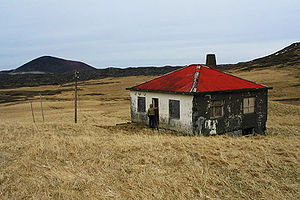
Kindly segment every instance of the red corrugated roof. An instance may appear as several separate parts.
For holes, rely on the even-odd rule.
[[[191,92],[191,91],[195,77],[195,73],[199,72],[196,92],[203,92],[220,91],[229,90],[252,89],[267,88],[266,86],[260,85],[250,81],[245,80],[241,78],[228,74],[221,72],[215,69],[200,65],[192,65],[159,77],[149,81],[133,87],[130,89],[141,90],[161,91],[172,92]]]

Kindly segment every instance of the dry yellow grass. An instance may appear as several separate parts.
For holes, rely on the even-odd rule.
[[[300,139],[299,106],[270,101],[267,136],[242,137],[236,138],[220,136],[212,137],[191,137],[177,136],[167,131],[153,131],[143,127],[128,125],[115,126],[115,124],[128,122],[130,118],[129,105],[129,95],[125,88],[153,77],[127,77],[88,81],[80,85],[79,100],[79,124],[73,124],[73,110],[72,91],[47,97],[44,103],[46,123],[42,123],[39,108],[38,97],[33,98],[35,114],[37,123],[33,125],[31,115],[30,106],[28,102],[0,104],[0,199],[7,199],[194,199],[300,199],[300,166],[299,155]],[[249,72],[242,72],[237,75],[275,87],[270,94],[270,100],[278,98],[281,93],[280,88],[284,88],[285,98],[299,97],[299,91],[290,85],[299,83],[296,72],[291,72],[292,76],[284,69],[266,69]],[[57,86],[44,86],[33,88],[18,88],[17,91],[32,90],[56,90],[62,88]]]

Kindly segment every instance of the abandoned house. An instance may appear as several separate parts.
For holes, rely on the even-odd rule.
[[[272,89],[271,88],[219,71],[213,67],[216,66],[214,54],[208,54],[206,64],[207,65],[193,64],[136,86],[126,89],[130,90],[131,104],[131,118],[132,122],[141,123],[148,123],[147,110],[152,103],[157,108],[156,117],[159,127],[174,130],[189,135],[212,135],[219,134],[240,135],[254,133],[265,134],[267,117],[268,89]]]

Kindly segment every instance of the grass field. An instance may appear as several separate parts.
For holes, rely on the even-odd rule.
[[[79,86],[79,124],[74,124],[74,117],[72,85],[68,84],[61,86],[45,86],[30,88],[19,88],[11,90],[0,90],[0,132],[0,199],[194,199],[300,199],[300,124],[299,89],[300,79],[299,68],[282,68],[275,67],[250,71],[235,72],[236,75],[274,87],[270,92],[267,136],[240,137],[236,138],[223,136],[209,137],[191,137],[177,136],[165,130],[153,131],[143,127],[128,124],[118,125],[130,121],[129,93],[124,89],[154,77],[136,77],[114,78],[81,82]],[[40,110],[39,93],[43,93],[45,120],[43,124]],[[29,101],[33,102],[35,118],[37,122],[33,125]]]

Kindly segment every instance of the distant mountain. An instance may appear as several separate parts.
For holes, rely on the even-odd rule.
[[[80,72],[79,76],[81,81],[96,79],[101,79],[109,77],[115,77],[138,76],[142,75],[146,76],[153,75],[153,76],[165,74],[183,67],[183,66],[146,67],[131,67],[123,69],[117,68],[96,69],[90,66],[80,62],[70,61],[46,56],[34,60],[24,65],[13,71],[8,71],[0,72],[0,88],[14,88],[24,86],[55,85],[71,82],[74,80],[74,75],[73,70],[77,68]],[[291,45],[271,55],[245,62],[234,64],[222,65],[218,65],[217,68],[222,71],[227,71],[236,69],[241,70],[251,70],[257,68],[270,67],[274,66],[281,67],[300,67],[300,42]],[[27,72],[33,72],[28,74]],[[82,66],[84,67],[77,67]],[[56,73],[61,72],[63,73]]]
[[[82,71],[91,70],[95,70],[97,69],[93,67],[82,62],[67,60],[59,58],[48,56],[42,56],[27,63],[14,70],[12,73],[24,74],[29,73],[41,74],[46,73],[55,73],[70,72],[75,70]]]
[[[252,60],[247,62],[242,62],[235,64],[223,65],[219,67],[224,70],[231,69],[240,69],[249,70],[257,68],[261,68],[265,67],[276,66],[280,67],[291,66],[300,65],[300,42],[296,42],[286,47],[285,48],[270,55]]]

